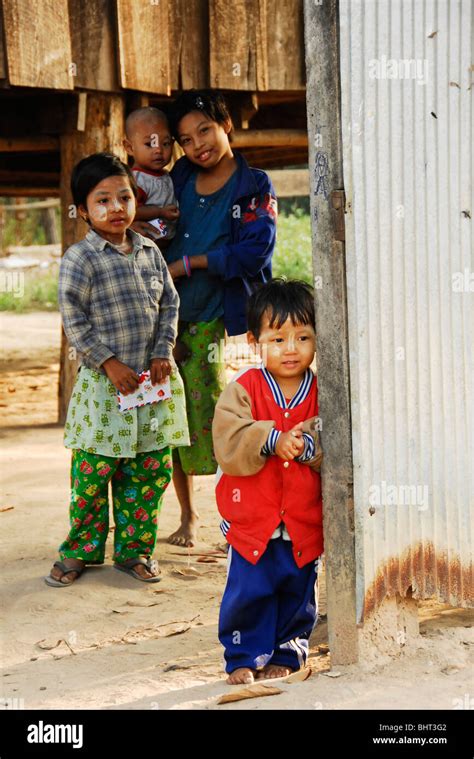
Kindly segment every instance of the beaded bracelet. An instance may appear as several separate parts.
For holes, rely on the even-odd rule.
[[[183,262],[185,271],[187,277],[191,277],[192,272],[190,263],[189,259],[190,258],[186,255],[182,257]]]

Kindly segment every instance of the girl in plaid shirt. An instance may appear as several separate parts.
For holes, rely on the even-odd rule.
[[[172,476],[171,447],[189,445],[183,386],[172,355],[177,332],[179,298],[164,260],[156,244],[129,228],[135,216],[137,190],[134,178],[128,167],[112,154],[98,153],[81,160],[72,171],[71,187],[74,203],[89,227],[86,237],[66,251],[61,263],[59,282],[59,302],[66,336],[80,365],[69,406],[65,429],[65,446],[72,449],[70,532],[59,548],[60,556],[45,581],[53,587],[65,587],[78,578],[87,564],[103,564],[109,517],[108,485],[111,481],[115,525],[114,538],[114,567],[144,582],[155,582],[160,579],[156,561],[151,561],[156,541],[158,518],[164,493]],[[137,390],[140,372],[150,370],[153,385],[170,376],[172,399],[119,412],[117,392],[126,395]]]

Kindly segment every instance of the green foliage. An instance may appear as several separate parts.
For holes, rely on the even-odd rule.
[[[277,226],[277,241],[273,258],[272,271],[274,277],[283,276],[293,279],[300,279],[312,284],[313,278],[311,238],[310,217],[303,209],[296,207],[292,213],[288,215],[284,213],[279,215]]]
[[[32,210],[17,212],[4,212],[4,225],[2,233],[1,244],[4,249],[12,245],[42,245],[47,243],[45,230],[42,220],[42,209],[32,209]],[[25,203],[29,201],[44,200],[44,198],[33,198],[29,199],[21,198],[6,198],[0,200],[0,205],[5,206],[16,203],[17,201]],[[56,225],[59,231],[61,228],[61,224],[60,209],[55,207]]]
[[[20,313],[32,310],[38,310],[53,311],[58,310],[58,297],[57,293],[58,281],[58,267],[54,265],[46,270],[31,269],[20,273],[22,285],[21,290],[16,284],[12,291],[5,287],[0,293],[0,311],[12,311]]]

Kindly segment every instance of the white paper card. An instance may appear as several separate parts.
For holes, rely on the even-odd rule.
[[[136,391],[127,395],[120,393],[117,395],[120,411],[124,411],[143,406],[147,404],[155,403],[172,397],[171,392],[170,382],[168,377],[163,383],[152,385],[150,377],[150,370],[140,373],[140,383]]]

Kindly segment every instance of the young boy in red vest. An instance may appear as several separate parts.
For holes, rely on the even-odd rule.
[[[219,617],[219,638],[225,649],[226,670],[230,684],[250,683],[257,679],[284,677],[305,665],[308,652],[308,640],[317,619],[316,581],[323,548],[321,481],[319,472],[322,456],[320,445],[316,378],[310,367],[315,355],[314,296],[312,288],[304,282],[274,279],[261,287],[248,298],[248,342],[254,345],[263,362],[260,368],[245,368],[228,384],[217,403],[212,429],[215,455],[219,465],[216,488],[216,498],[222,521],[221,528],[229,544],[228,575]]]

